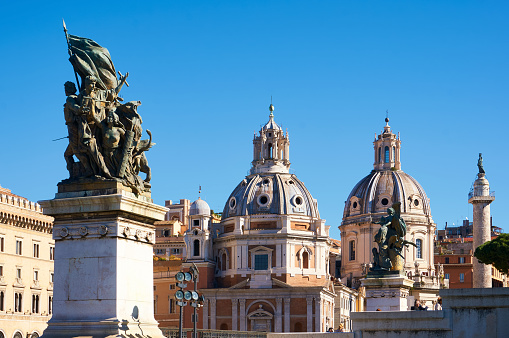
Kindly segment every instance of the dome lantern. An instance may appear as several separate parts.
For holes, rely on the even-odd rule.
[[[251,174],[264,173],[288,173],[290,165],[289,156],[289,139],[282,129],[274,120],[274,106],[271,104],[269,108],[270,113],[269,120],[261,129],[258,136],[255,135],[253,141],[253,159],[252,163]]]
[[[374,142],[374,168],[376,171],[385,170],[393,168],[396,170],[401,170],[400,153],[400,147],[401,143],[399,135],[393,134],[389,125],[389,118],[386,116],[384,129],[381,134],[376,136]]]

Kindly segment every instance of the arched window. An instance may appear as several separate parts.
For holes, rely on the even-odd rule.
[[[301,322],[297,322],[296,324],[295,322],[294,331],[295,332],[303,332],[303,326]]]
[[[309,255],[307,251],[304,251],[302,255],[302,265],[303,269],[308,269],[309,267]]]
[[[226,323],[222,323],[220,326],[220,330],[228,330],[228,325]]]
[[[393,145],[392,150],[392,161],[394,162],[396,161],[395,152],[395,148]]]
[[[197,240],[194,240],[193,251],[193,256],[200,256],[200,242],[197,238]]]
[[[390,162],[389,157],[389,148],[387,145],[384,150],[385,154],[384,162],[387,163],[389,163]]]
[[[272,157],[272,152],[273,148],[272,143],[269,143],[268,146],[268,158],[272,158],[273,156]]]
[[[350,261],[355,260],[355,241],[353,240],[349,242],[349,259]]]
[[[378,163],[381,163],[382,162],[381,151],[381,147],[379,147],[378,150]]]
[[[222,271],[226,271],[227,267],[227,257],[226,252],[223,252],[221,262],[221,269]]]
[[[420,239],[416,239],[416,258],[421,259],[422,259],[422,240]]]

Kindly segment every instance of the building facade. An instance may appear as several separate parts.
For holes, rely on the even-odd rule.
[[[47,326],[46,322],[51,318],[52,311],[54,255],[54,242],[52,238],[53,218],[42,214],[41,208],[38,204],[11,193],[10,189],[0,188],[0,338],[10,338],[39,337]]]
[[[453,238],[446,238],[435,243],[435,264],[443,270],[444,279],[448,280],[448,287],[452,289],[463,288],[473,288],[473,255],[474,249],[472,237],[457,237]],[[507,277],[498,270],[490,266],[491,270],[491,287],[508,287]],[[493,234],[492,239],[497,238]]]
[[[201,289],[206,299],[203,309],[203,328],[249,331],[290,332],[323,332],[334,325],[334,287],[329,272],[329,255],[330,241],[328,235],[329,228],[319,214],[316,201],[301,181],[290,172],[289,149],[289,137],[274,120],[273,109],[271,104],[269,120],[253,140],[253,160],[250,172],[231,193],[226,202],[220,224],[213,224],[213,259],[215,263],[214,282],[217,288]]]

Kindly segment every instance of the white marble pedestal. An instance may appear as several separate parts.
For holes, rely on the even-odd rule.
[[[408,307],[407,300],[410,288],[413,286],[413,281],[398,273],[399,272],[394,273],[381,274],[369,273],[367,277],[361,280],[362,284],[366,289],[366,300],[367,302],[366,311],[375,311],[379,309],[383,311],[407,311]]]
[[[154,318],[153,301],[153,245],[155,238],[153,223],[164,218],[167,209],[152,203],[149,194],[142,196],[136,196],[116,181],[97,184],[82,184],[78,187],[66,186],[59,186],[59,192],[53,200],[40,201],[45,214],[55,217],[53,235],[55,242],[55,254],[53,315],[43,334],[43,338],[80,337],[102,338],[107,337],[164,337]]]

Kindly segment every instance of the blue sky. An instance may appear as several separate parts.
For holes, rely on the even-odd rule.
[[[344,203],[354,185],[373,168],[373,138],[384,126],[385,111],[389,109],[390,125],[402,138],[402,169],[420,182],[431,201],[431,211],[438,228],[472,217],[467,195],[476,174],[478,153],[483,152],[485,169],[496,198],[491,207],[494,224],[509,232],[503,211],[509,200],[508,194],[506,134],[508,125],[509,33],[507,2],[485,1],[172,1],[151,2],[130,1],[78,4],[71,2],[19,2],[0,3],[3,19],[0,23],[0,61],[3,66],[0,87],[2,126],[0,185],[34,201],[53,198],[57,182],[68,177],[63,156],[67,141],[50,141],[66,135],[62,106],[65,100],[63,82],[74,79],[61,22],[65,18],[69,33],[90,38],[109,49],[117,70],[129,73],[130,88],[123,87],[121,94],[127,100],[142,100],[143,127],[151,130],[157,145],[146,154],[153,171],[153,200],[162,205],[165,200],[196,199],[201,184],[203,197],[215,211],[221,211],[229,195],[250,169],[253,132],[268,120],[268,107],[272,95],[276,121],[290,132],[290,156],[292,168],[317,200],[321,216],[331,228],[331,236],[338,238]]]

